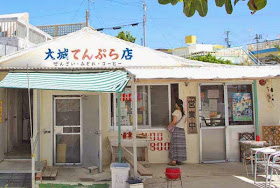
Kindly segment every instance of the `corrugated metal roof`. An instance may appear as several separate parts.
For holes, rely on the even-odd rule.
[[[280,66],[222,66],[220,67],[177,67],[166,69],[162,69],[160,68],[156,69],[134,68],[127,68],[128,73],[134,75],[136,79],[175,79],[198,80],[203,80],[236,79],[248,79],[267,78],[280,77]]]
[[[129,81],[127,73],[123,71],[108,71],[110,72],[94,73],[73,74],[69,73],[36,73],[32,72],[26,73],[9,73],[0,83],[0,88],[18,88],[23,89],[28,88],[28,79],[29,81],[29,87],[32,89],[60,90],[79,91],[105,92],[122,92],[128,81]]]

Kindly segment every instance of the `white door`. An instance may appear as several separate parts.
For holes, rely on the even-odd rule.
[[[221,85],[201,85],[200,88],[200,148],[200,162],[204,163],[219,162],[226,162],[226,141],[225,126],[226,128],[225,119],[225,98],[224,85],[220,84]]]
[[[83,125],[82,129],[83,139],[83,155],[82,166],[86,168],[93,166],[96,166],[100,168],[100,142],[101,132],[100,127],[99,100],[99,96],[97,95],[92,95],[90,96],[83,96],[82,98],[83,116]]]
[[[82,144],[82,136],[81,132],[82,126],[81,116],[82,118],[81,97],[55,97],[54,100],[54,161],[55,165],[64,165],[68,164],[71,165],[82,164],[82,153],[81,148]]]

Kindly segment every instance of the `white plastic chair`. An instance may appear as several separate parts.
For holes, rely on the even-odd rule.
[[[271,183],[273,175],[273,171],[274,172],[278,175],[277,176],[279,180],[279,175],[277,171],[280,171],[280,163],[279,165],[280,159],[280,151],[273,153],[269,158],[268,165],[267,163],[266,178],[266,186],[264,187],[267,187],[268,177],[269,169],[270,167],[270,173],[269,188],[271,187]],[[272,162],[271,160],[272,158]]]
[[[269,156],[273,156],[273,155],[279,147],[280,146],[269,146],[271,147],[259,148],[254,148],[253,150],[255,151],[254,156],[255,167],[254,172],[254,182],[256,185],[257,170],[258,166],[263,168],[266,172],[266,174],[268,170],[268,166],[271,162],[270,161],[271,157]],[[261,156],[263,157],[258,157]]]

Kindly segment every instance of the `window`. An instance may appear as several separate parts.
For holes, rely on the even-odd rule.
[[[230,125],[254,125],[253,106],[253,101],[252,84],[228,84],[224,85],[201,85],[200,88],[201,112],[201,127],[212,126],[225,126],[227,122],[229,126]],[[228,108],[228,114],[225,114],[225,109]],[[223,96],[225,92],[226,90],[227,96]]]
[[[152,127],[167,127],[167,126],[169,123],[169,107],[168,86],[166,85],[152,85],[154,86],[150,86],[151,90],[151,123]]]
[[[178,84],[172,84],[170,85],[141,85],[137,86],[137,124],[138,128],[142,129],[155,128],[166,128],[169,123],[171,119],[171,105],[175,105],[175,101],[178,97]],[[121,95],[120,99],[121,115],[121,127],[126,128],[132,127],[133,123],[132,104],[131,100],[132,100],[131,88],[127,87]],[[111,118],[112,126],[117,127],[118,123],[117,95],[113,94],[115,95],[111,95]]]
[[[229,85],[227,86],[228,92],[228,103],[229,121],[229,125],[252,125],[254,124],[253,115],[253,103],[252,96],[253,98],[252,91],[252,85]]]

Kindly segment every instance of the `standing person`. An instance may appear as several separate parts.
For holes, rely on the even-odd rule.
[[[185,124],[185,119],[186,119],[183,107],[183,102],[181,99],[177,99],[176,102],[176,110],[172,113],[173,119],[173,121],[168,125],[168,129],[171,133],[171,139],[169,151],[169,156],[170,162],[167,164],[170,165],[175,166],[176,164],[180,165],[182,161],[186,161],[187,160],[186,151],[186,147],[185,128],[184,130]]]

